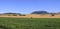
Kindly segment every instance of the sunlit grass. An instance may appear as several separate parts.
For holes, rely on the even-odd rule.
[[[60,29],[60,18],[0,18],[0,28],[7,29]]]

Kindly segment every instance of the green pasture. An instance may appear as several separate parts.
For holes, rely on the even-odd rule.
[[[0,18],[0,29],[60,29],[60,18]]]

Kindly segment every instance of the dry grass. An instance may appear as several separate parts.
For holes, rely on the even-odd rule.
[[[52,14],[43,14],[45,15],[41,14],[26,14],[26,16],[9,16],[5,15],[7,16],[3,15],[1,16],[0,17],[6,17],[17,18],[32,18],[30,17],[35,18],[60,18],[60,14],[53,16],[50,15]]]

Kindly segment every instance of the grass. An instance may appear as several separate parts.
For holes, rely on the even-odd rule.
[[[0,29],[60,29],[60,18],[0,18]]]

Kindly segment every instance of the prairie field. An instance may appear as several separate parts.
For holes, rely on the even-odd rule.
[[[60,18],[2,18],[1,16],[0,21],[0,29],[60,29]]]
[[[0,15],[0,17],[5,17],[16,18],[32,18],[30,17],[35,18],[60,18],[60,14],[55,15],[53,16],[50,14],[25,14],[25,16],[21,16],[17,15],[16,16],[10,15],[10,17],[7,13],[6,15],[2,14],[4,15]]]

